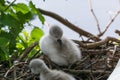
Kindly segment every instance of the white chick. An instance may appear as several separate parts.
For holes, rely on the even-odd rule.
[[[62,71],[54,70],[49,69],[46,65],[43,60],[39,59],[34,59],[30,61],[29,66],[31,70],[32,73],[36,74],[40,74],[39,78],[41,79],[39,80],[76,80],[73,76]]]
[[[76,61],[80,61],[82,56],[81,53],[80,49],[79,49],[75,43],[71,40],[66,38],[67,37],[63,37],[63,31],[60,27],[56,26],[52,26],[51,28],[50,26],[49,33],[49,34],[42,37],[42,39],[40,41],[40,47],[43,53],[44,54],[50,58],[50,60],[58,65],[63,66],[67,66],[76,62]]]

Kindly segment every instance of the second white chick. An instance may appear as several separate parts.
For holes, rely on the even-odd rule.
[[[74,77],[69,74],[66,73],[62,71],[54,70],[49,69],[46,65],[43,60],[39,59],[34,59],[30,61],[29,66],[31,70],[32,73],[37,74],[41,74],[39,76],[40,80],[76,80]]]

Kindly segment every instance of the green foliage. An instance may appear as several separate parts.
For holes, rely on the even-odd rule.
[[[9,50],[8,49],[9,45],[8,47],[9,43],[9,40],[6,38],[0,37],[0,52],[1,54],[0,59],[5,60],[9,60],[8,52]]]
[[[37,27],[35,27],[31,32],[31,40],[36,41],[38,41],[44,34],[44,32],[40,29]]]
[[[4,0],[0,0],[0,11],[3,11],[7,6],[6,4],[5,6],[5,1]]]
[[[43,25],[45,20],[41,13],[37,10],[31,1],[30,0],[29,5],[30,7],[33,12],[33,13],[38,15],[39,19],[42,23]]]
[[[16,46],[19,52],[19,55],[21,55],[21,54],[25,49],[26,48],[27,48],[36,41],[39,41],[40,39],[44,34],[44,32],[40,29],[38,27],[34,27],[34,28],[31,32],[30,34],[26,31],[25,30],[20,33],[17,39],[17,41]],[[39,46],[36,46],[31,52],[29,56],[28,54],[29,57],[33,55],[34,53],[35,55],[35,51],[36,53],[39,49]]]
[[[13,9],[16,10],[16,14],[18,12],[20,12],[24,14],[28,13],[30,11],[28,6],[26,4],[22,3],[18,3],[18,4],[12,6]]]
[[[24,31],[25,24],[29,24],[31,20],[34,20],[34,16],[38,16],[40,20],[40,21],[43,25],[45,20],[44,17],[42,15],[33,4],[30,0],[29,5],[27,5],[23,3],[19,3],[15,4],[14,2],[9,2],[9,3],[5,0],[0,0],[0,61],[8,60],[8,61],[12,60],[10,58],[10,56],[14,55],[14,50],[18,50],[18,56],[20,56],[24,50],[30,46],[30,45],[36,41],[38,41],[41,37],[44,34],[42,30],[36,27],[35,26],[30,34],[26,31]],[[34,52],[37,51],[39,47],[38,46],[32,51],[30,52]],[[29,53],[32,54],[34,53]]]

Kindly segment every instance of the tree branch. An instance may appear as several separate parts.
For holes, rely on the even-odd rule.
[[[116,32],[120,37],[120,31],[119,30],[115,30],[115,34]]]
[[[5,11],[17,1],[15,0],[8,6],[7,7],[4,11]]]
[[[92,43],[89,43],[85,44],[79,41],[74,40],[76,41],[75,42],[79,44],[81,47],[86,48],[93,48],[98,46],[103,45],[109,41],[120,43],[120,40],[117,39],[112,37],[108,37],[104,39],[104,40]]]
[[[19,61],[22,61],[33,48],[37,45],[38,45],[38,41],[34,43],[25,50],[20,57]]]
[[[92,70],[73,70],[67,69],[63,69],[64,71],[69,72],[75,74],[80,74],[91,73],[91,71]],[[93,74],[103,73],[104,74],[110,74],[112,72],[108,71],[98,70],[94,71],[92,71]]]
[[[119,9],[116,13],[110,20],[106,26],[105,30],[100,34],[98,34],[99,37],[103,35],[108,29],[112,23],[113,23],[116,18],[120,13],[120,11]]]
[[[101,31],[98,19],[97,18],[92,7],[92,5],[91,0],[87,0],[89,1],[89,7],[92,14],[96,22],[97,27],[99,32],[100,35],[101,33]]]
[[[57,20],[63,24],[67,26],[71,29],[80,34],[81,35],[82,35],[93,40],[94,41],[100,41],[102,39],[100,39],[94,35],[88,32],[83,30],[80,28],[79,28],[70,22],[66,19],[63,18],[57,14],[56,14],[52,12],[48,11],[38,8],[39,11],[43,14],[51,17]]]

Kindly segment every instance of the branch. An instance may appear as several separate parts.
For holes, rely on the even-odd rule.
[[[52,12],[48,11],[38,8],[39,11],[43,14],[51,17],[57,20],[63,24],[67,26],[71,29],[80,34],[81,35],[82,35],[95,41],[100,41],[102,39],[100,39],[94,35],[88,32],[83,30],[80,28],[79,28],[73,24],[71,23],[67,20],[63,18],[57,14],[56,14]]]
[[[119,30],[115,30],[115,34],[116,32],[120,37],[120,31]]]
[[[92,7],[92,5],[91,0],[87,0],[89,1],[89,7],[92,14],[96,22],[96,24],[98,28],[99,34],[101,34],[101,30],[99,24],[99,22],[96,16]]]
[[[93,48],[98,46],[103,45],[109,41],[120,43],[120,40],[117,39],[112,37],[108,37],[104,39],[104,40],[92,43],[85,44],[79,41],[73,40],[81,46],[81,47],[86,48]]]
[[[99,33],[97,36],[99,37],[103,36],[106,31],[107,31],[110,26],[114,21],[119,14],[120,14],[120,10],[118,10],[114,16],[113,16],[111,20],[110,18],[110,20],[106,26],[105,30],[102,32],[101,32],[98,19],[97,18],[92,7],[92,5],[91,0],[89,0],[89,7],[94,18],[95,18],[98,29]]]
[[[92,70],[73,70],[67,69],[63,69],[64,71],[69,72],[75,74],[85,74],[86,73],[87,74],[92,72],[90,71]],[[108,71],[100,70],[94,70],[96,71],[92,71],[93,74],[103,73],[104,74],[110,74],[112,72]]]
[[[8,6],[7,7],[4,11],[5,11],[17,1],[15,0]]]
[[[38,41],[34,43],[24,51],[20,57],[19,61],[22,61],[33,48],[37,45],[38,45]]]
[[[120,11],[119,9],[116,13],[111,19],[106,26],[105,30],[100,34],[98,34],[99,37],[103,35],[108,29],[112,23],[113,23],[116,18],[120,13]]]
[[[6,73],[4,75],[5,78],[7,78],[7,76],[14,68],[15,67],[19,65],[22,65],[27,63],[25,62],[20,62],[10,67],[10,69],[8,69]]]

